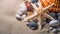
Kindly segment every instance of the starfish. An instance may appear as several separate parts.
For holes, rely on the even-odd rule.
[[[36,17],[39,17],[39,29],[42,29],[42,21],[43,23],[42,19],[44,18],[41,17],[45,16],[47,18],[51,19],[52,20],[56,20],[45,12],[49,11],[47,10],[50,8],[55,4],[53,3],[50,5],[44,8],[43,7],[41,2],[40,1],[40,0],[39,1],[39,5],[40,3],[39,7],[36,7],[36,5],[32,3],[31,4],[33,7],[37,12],[37,13],[32,15],[25,18],[24,19],[23,21],[27,21]],[[42,15],[43,15],[44,16],[42,16]]]

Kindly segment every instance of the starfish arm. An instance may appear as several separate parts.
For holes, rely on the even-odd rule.
[[[51,8],[54,4],[53,2],[52,4],[44,8],[43,7],[43,11],[45,11]]]
[[[51,19],[52,20],[56,20],[54,18],[49,15],[45,13],[44,12],[44,16],[47,18]]]

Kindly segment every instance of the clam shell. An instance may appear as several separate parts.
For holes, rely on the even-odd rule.
[[[52,29],[51,32],[56,33],[57,31],[57,29]]]
[[[20,15],[17,14],[16,17],[19,21],[20,20],[22,19]]]
[[[23,19],[27,16],[25,15],[26,14],[22,15],[22,19]]]

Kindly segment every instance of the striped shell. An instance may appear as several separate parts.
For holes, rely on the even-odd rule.
[[[55,3],[53,7],[48,10],[51,11],[60,12],[60,0],[41,0],[43,7],[45,7],[53,3]]]

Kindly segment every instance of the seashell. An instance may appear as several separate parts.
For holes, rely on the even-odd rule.
[[[23,15],[23,12],[20,8],[17,13],[17,14],[22,15]]]
[[[49,9],[49,11],[58,12],[60,12],[60,0],[41,0],[43,7],[47,7],[49,5],[53,3],[55,3],[53,7]]]
[[[17,20],[21,20],[22,19],[20,15],[17,14],[16,17]]]
[[[31,4],[31,3],[26,2],[25,4],[28,11],[34,10],[33,9],[33,8]]]
[[[26,14],[23,14],[21,18],[24,19],[26,16]]]
[[[57,29],[52,29],[51,32],[56,33],[57,31]]]
[[[23,13],[26,12],[27,12],[27,10],[26,6],[24,2],[23,1],[20,5],[20,9]]]
[[[22,15],[23,13],[27,13],[27,9],[25,3],[23,1],[20,5],[20,9],[18,10],[17,14]]]

